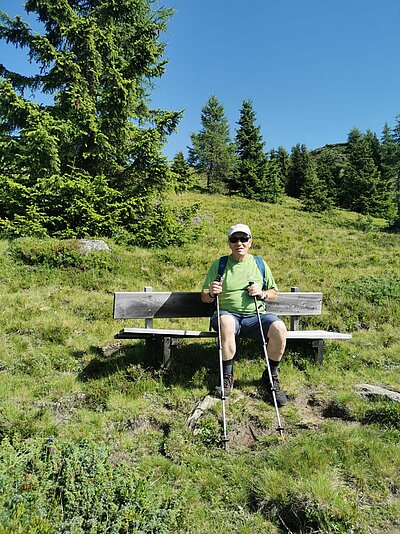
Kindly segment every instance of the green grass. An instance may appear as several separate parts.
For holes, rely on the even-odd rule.
[[[286,532],[395,533],[400,529],[400,406],[392,401],[370,401],[356,394],[356,384],[368,382],[400,391],[400,292],[400,236],[385,232],[384,222],[339,210],[327,215],[304,214],[292,198],[277,206],[217,195],[187,193],[170,198],[177,205],[200,202],[197,241],[182,247],[148,250],[137,247],[124,248],[107,239],[112,252],[90,257],[67,253],[64,244],[27,239],[0,243],[0,513],[0,533],[105,532],[204,532],[271,533]],[[290,344],[281,367],[281,379],[289,397],[289,405],[280,412],[286,431],[283,439],[276,433],[274,411],[264,400],[258,382],[264,366],[259,345],[244,341],[235,368],[237,387],[227,402],[228,452],[220,449],[221,407],[218,402],[200,420],[194,433],[186,423],[191,412],[219,378],[215,341],[185,341],[175,351],[171,372],[161,371],[147,355],[142,341],[115,342],[114,335],[123,325],[111,319],[113,291],[140,290],[149,285],[155,290],[199,291],[210,261],[227,252],[226,228],[237,221],[249,224],[254,234],[254,252],[267,259],[281,291],[289,291],[291,286],[324,293],[323,315],[303,319],[303,326],[352,332],[352,341],[326,343],[324,367],[314,364],[309,347]],[[174,326],[208,329],[207,319],[173,320]],[[124,326],[142,326],[142,321],[125,321]]]

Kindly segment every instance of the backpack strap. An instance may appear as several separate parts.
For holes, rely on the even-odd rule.
[[[227,255],[225,256],[220,257],[219,261],[218,270],[218,276],[222,278],[223,273],[224,274],[228,260],[228,256]]]
[[[257,264],[259,270],[262,276],[262,289],[264,290],[267,288],[265,278],[265,267],[264,262],[260,256],[254,256],[254,258]]]

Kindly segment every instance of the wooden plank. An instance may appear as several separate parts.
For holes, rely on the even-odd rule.
[[[318,330],[300,330],[296,331],[287,331],[287,339],[293,339],[316,340],[336,340],[334,339],[340,340],[351,339],[352,335],[351,334],[335,332],[326,331]]]
[[[213,338],[217,336],[216,332],[184,330],[163,329],[129,328],[124,328],[116,334],[115,338],[120,339],[143,339],[147,338],[168,336],[178,338]],[[325,331],[321,330],[307,330],[303,331],[287,331],[287,339],[320,340],[351,339],[351,334]]]
[[[116,292],[114,295],[114,319],[141,318],[174,318],[197,317],[205,317],[210,316],[211,310],[211,305],[202,303],[200,297],[200,292],[153,292],[149,293],[139,292]]]
[[[145,319],[160,318],[209,317],[211,310],[211,306],[201,302],[200,292],[115,292],[114,296],[113,319],[128,319],[141,318]],[[322,310],[322,293],[303,292],[291,293],[281,292],[276,301],[266,302],[267,310],[278,315],[320,315]]]
[[[164,329],[160,329],[152,328],[154,329],[138,328],[124,328],[115,335],[115,338],[120,339],[125,339],[134,338],[141,339],[157,337],[165,337],[167,336],[177,338],[191,338],[212,337],[216,337],[216,332],[202,331],[184,330]]]
[[[278,297],[275,301],[267,302],[266,307],[267,312],[275,313],[277,315],[284,315],[293,316],[302,315],[320,315],[322,312],[322,292],[283,292],[278,294]]]

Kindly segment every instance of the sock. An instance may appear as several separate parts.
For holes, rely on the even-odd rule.
[[[233,375],[233,359],[225,361],[223,361],[223,374],[226,375]]]
[[[274,376],[278,375],[279,365],[279,361],[274,361],[270,359],[268,359],[271,371],[271,374]]]

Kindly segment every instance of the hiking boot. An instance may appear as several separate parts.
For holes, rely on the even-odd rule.
[[[230,375],[224,375],[223,377],[224,389],[224,397],[228,397],[233,389],[234,381],[233,375],[232,374]],[[219,384],[217,387],[216,385],[214,392],[215,396],[222,397],[221,392],[221,387]]]
[[[278,377],[277,375],[272,375],[273,384],[273,388],[275,392],[276,399],[278,407],[285,406],[287,403],[287,397],[285,393],[281,388]],[[273,403],[272,389],[269,378],[267,369],[265,369],[261,378],[262,383],[266,389],[267,396],[269,401]]]

